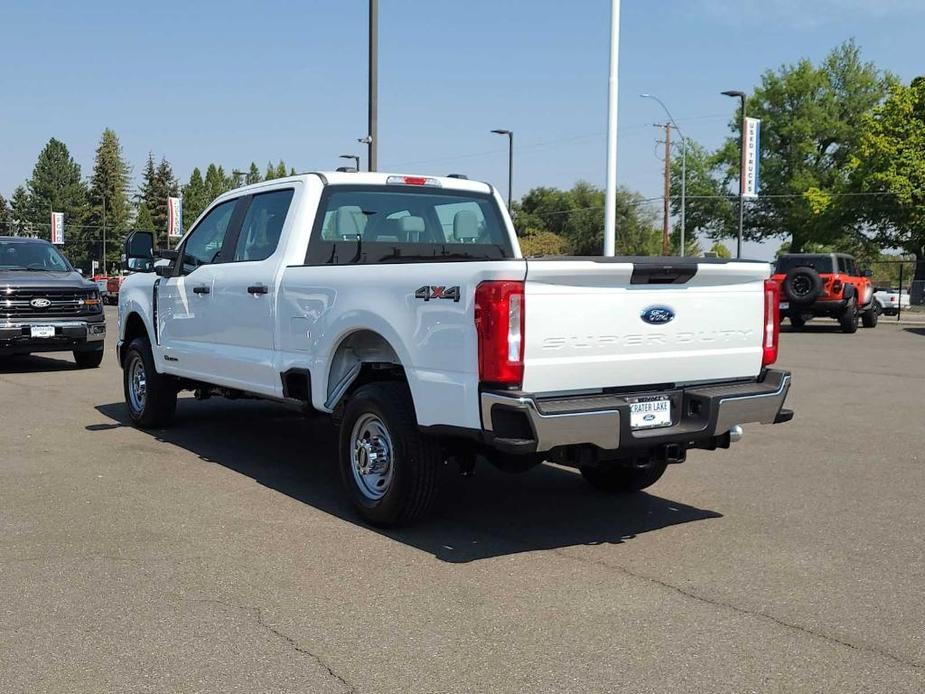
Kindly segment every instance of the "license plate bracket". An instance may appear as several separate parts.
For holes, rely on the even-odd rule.
[[[30,336],[33,338],[51,338],[55,336],[55,326],[33,325],[30,328]]]
[[[672,413],[671,400],[669,396],[653,396],[628,399],[630,406],[630,424],[632,430],[639,430],[666,427],[672,425]]]

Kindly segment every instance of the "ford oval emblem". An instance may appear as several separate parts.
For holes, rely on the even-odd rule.
[[[674,312],[670,307],[662,305],[655,305],[645,308],[641,313],[641,319],[645,322],[654,325],[664,324],[673,320],[675,316]]]
[[[46,308],[50,306],[52,302],[48,298],[35,298],[30,301],[30,305],[35,308]]]

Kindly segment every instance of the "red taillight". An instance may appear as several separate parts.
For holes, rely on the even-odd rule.
[[[524,283],[519,281],[487,281],[479,284],[475,294],[475,324],[478,340],[479,378],[482,382],[520,387],[523,379],[524,329],[525,304],[524,299]]]
[[[767,366],[775,363],[778,357],[780,324],[779,311],[780,290],[776,282],[772,280],[765,280],[764,287],[764,312],[763,349],[762,366]]]

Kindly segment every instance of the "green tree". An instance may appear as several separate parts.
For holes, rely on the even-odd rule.
[[[270,162],[268,162],[266,170],[264,176],[264,180],[268,181],[276,178],[276,167]]]
[[[9,205],[4,197],[0,193],[0,235],[11,235],[13,228],[12,212]]]
[[[918,77],[909,86],[893,83],[888,99],[861,120],[859,146],[850,163],[855,191],[864,194],[855,201],[862,201],[861,212],[876,234],[876,240],[885,247],[898,248],[912,255],[917,262],[911,299],[915,303],[925,303],[925,189],[925,77]]]
[[[761,119],[761,185],[765,195],[746,203],[745,237],[754,240],[788,236],[794,253],[802,250],[808,242],[830,243],[845,233],[852,233],[854,219],[841,194],[848,190],[849,161],[858,144],[858,124],[883,98],[892,78],[861,58],[860,49],[852,40],[837,46],[818,67],[806,59],[763,74],[761,83],[747,101],[748,115]],[[732,185],[739,173],[739,139],[737,135],[727,141],[721,153],[727,165],[726,184]],[[730,127],[737,133],[741,130],[741,120],[740,113]]]
[[[127,228],[131,209],[130,202],[125,191],[129,183],[129,168],[123,158],[121,146],[115,132],[107,127],[103,133],[97,149],[93,170],[90,181],[88,227],[84,236],[87,241],[95,241],[102,238],[102,227],[105,219],[107,236],[106,267],[117,261],[120,253],[122,239]]]
[[[153,223],[156,241],[163,243],[166,239],[168,215],[168,197],[176,197],[179,193],[179,187],[169,163],[164,157],[156,167],[153,154],[149,154],[144,170],[141,194],[141,200],[148,209]]]
[[[586,182],[580,181],[569,191],[546,187],[533,188],[515,206],[515,220],[519,228],[550,232],[568,241],[568,252],[577,255],[600,255],[603,249],[604,205],[604,191]],[[654,218],[641,196],[624,188],[619,188],[616,195],[617,239],[617,252],[624,255],[650,255],[660,253],[661,236],[654,228]]]
[[[529,229],[518,239],[522,255],[526,257],[565,255],[568,251],[568,244],[567,240],[550,231]]]
[[[26,233],[31,232],[33,228],[29,220],[29,209],[30,207],[29,194],[24,186],[18,186],[14,191],[10,204],[12,225],[16,233]]]
[[[709,250],[709,252],[718,258],[730,259],[732,255],[728,248],[720,241],[715,241],[712,245]]]
[[[214,164],[210,164],[207,169],[204,181],[206,207],[216,198],[231,189],[233,185],[226,176],[223,168]]]
[[[50,239],[50,215],[52,211],[65,213],[65,250],[70,256],[80,258],[85,257],[86,251],[77,232],[84,223],[87,212],[87,190],[81,175],[80,167],[71,156],[65,144],[52,137],[39,155],[30,178],[27,183],[28,201],[25,217],[42,238]]]
[[[183,209],[184,229],[189,229],[194,222],[205,209],[209,202],[205,184],[199,168],[196,166],[191,174],[188,183],[183,186]]]
[[[245,184],[249,185],[261,182],[262,178],[259,170],[257,166],[254,162],[251,162],[250,166],[245,178]]]
[[[136,229],[150,231],[155,231],[155,227],[153,219],[147,205],[142,201],[139,206],[137,216],[134,222],[134,228]]]
[[[712,239],[732,235],[737,232],[737,220],[734,207],[723,180],[723,159],[721,153],[710,153],[695,141],[687,140],[686,175],[687,175],[685,215],[686,221],[686,236],[693,239],[696,234],[704,234]],[[675,218],[675,231],[680,230],[682,162],[680,147],[673,158],[671,169],[671,211]]]

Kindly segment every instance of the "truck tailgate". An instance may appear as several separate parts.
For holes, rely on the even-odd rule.
[[[524,391],[540,393],[724,380],[757,376],[761,370],[764,304],[763,281],[771,274],[768,263],[659,258],[612,259],[528,259],[525,293]]]

